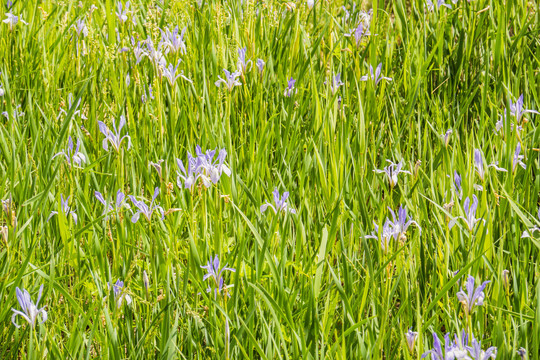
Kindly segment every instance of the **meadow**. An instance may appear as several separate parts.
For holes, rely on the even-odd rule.
[[[17,0],[0,6],[0,225],[0,359],[421,359],[540,359],[540,2],[523,0],[374,0],[370,1],[156,0],[113,1]]]

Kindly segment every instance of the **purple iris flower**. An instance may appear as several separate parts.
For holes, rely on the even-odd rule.
[[[516,117],[517,122],[520,123],[522,117],[525,113],[529,113],[540,114],[538,111],[533,110],[524,108],[523,94],[522,93],[516,102],[517,103],[513,103],[511,99],[510,102],[510,114],[515,117]]]
[[[393,235],[395,240],[398,240],[405,236],[405,234],[409,226],[413,224],[418,228],[421,235],[421,228],[416,221],[412,220],[412,219],[407,213],[406,206],[404,209],[401,204],[397,212],[398,214],[397,219],[394,212],[391,208],[388,208],[393,218]]]
[[[69,206],[69,202],[70,196],[68,196],[64,201],[63,194],[61,194],[61,207],[60,209],[63,214],[66,218],[70,215],[71,215],[75,223],[77,225],[78,217],[75,211]],[[57,215],[58,215],[58,211],[52,211],[49,216],[47,220],[48,222],[52,216]]]
[[[377,86],[379,82],[383,80],[392,81],[392,78],[383,76],[381,74],[382,63],[379,63],[375,71],[375,73],[372,66],[373,65],[369,65],[370,71],[370,73],[360,78],[360,81],[364,81],[373,80]]]
[[[16,286],[16,295],[17,299],[22,311],[17,310],[12,307],[13,314],[11,320],[16,328],[20,328],[20,325],[17,324],[15,320],[18,315],[23,317],[23,319],[27,321],[32,328],[34,329],[38,314],[42,319],[41,324],[47,320],[47,312],[45,311],[45,307],[39,308],[39,302],[40,302],[43,290],[43,285],[41,285],[38,294],[36,303],[34,304],[31,300],[29,292],[25,289],[20,289]]]
[[[387,218],[382,228],[381,239],[381,247],[384,253],[388,251],[391,239],[393,238],[395,233],[394,230],[394,224]],[[374,230],[371,235],[364,236],[368,238],[378,239],[379,237],[378,232],[379,234],[379,226],[373,221],[374,226]]]
[[[450,137],[453,131],[452,129],[448,129],[444,135],[443,136],[445,147],[448,147],[450,139]]]
[[[126,304],[129,305],[132,303],[132,298],[125,292],[124,283],[123,281],[117,279],[116,283],[112,286],[114,298],[117,305],[117,309],[121,307],[124,301],[126,301]],[[110,283],[107,283],[108,288],[110,289]]]
[[[154,202],[160,191],[159,187],[156,187],[151,201],[149,205],[142,201],[137,200],[133,195],[129,195],[129,197],[137,209],[138,209],[131,219],[132,223],[137,223],[141,214],[143,214],[150,223],[154,211],[161,213],[161,219],[164,220],[164,211],[162,207],[154,204]]]
[[[518,165],[518,164],[524,169],[526,169],[527,168],[525,163],[521,160],[525,157],[522,155],[520,155],[521,149],[521,143],[518,142],[517,146],[516,147],[512,163],[512,168],[514,173],[516,169],[516,165]]]
[[[523,232],[521,238],[528,238],[532,237],[535,232],[540,232],[540,227],[537,226],[539,225],[535,225],[535,226]],[[540,208],[539,208],[537,216],[540,222]]]
[[[76,23],[71,27],[74,27],[77,33],[77,37],[78,35],[80,38],[81,33],[84,37],[87,37],[88,35],[88,29],[85,23],[84,17],[79,19],[77,19]]]
[[[121,23],[125,23],[128,19],[128,15],[130,3],[129,1],[127,2],[126,3],[124,9],[121,1],[118,1],[117,4],[117,9],[116,14],[118,18]]]
[[[227,267],[227,264],[220,268],[220,261],[217,254],[214,259],[210,259],[205,266],[200,266],[208,272],[203,276],[203,281],[207,281],[205,280],[210,279],[212,280],[207,289],[208,294],[212,291],[212,287],[214,287],[214,294],[216,298],[218,293],[219,295],[223,289],[227,289],[228,287],[226,284],[224,288],[223,271],[229,271],[233,272],[237,271],[233,268]]]
[[[225,163],[225,160],[227,153],[225,149],[220,150],[217,157],[214,160],[217,150],[208,150],[204,153],[199,145],[197,145],[196,150],[197,157],[193,157],[188,151],[187,171],[181,159],[176,159],[179,171],[177,171],[177,185],[182,188],[182,180],[184,183],[184,187],[192,190],[199,178],[203,181],[204,186],[208,188],[213,184],[217,184],[224,172],[227,176],[231,176],[231,171]]]
[[[260,74],[262,75],[264,69],[265,63],[262,59],[258,58],[256,62],[256,65],[258,69]]]
[[[277,188],[274,188],[273,194],[274,206],[267,201],[265,204],[261,205],[260,210],[262,214],[270,207],[274,212],[276,214],[281,211],[285,212],[289,212],[292,214],[296,214],[296,210],[289,206],[287,200],[289,196],[289,192],[284,192],[280,199],[280,194]]]
[[[344,85],[344,84],[341,80],[341,73],[339,73],[332,77],[331,85],[330,83],[330,88],[332,92],[332,94],[335,94],[338,90],[340,86]],[[326,82],[325,83],[326,85]]]
[[[480,221],[486,221],[481,218],[476,218],[476,214],[478,205],[478,201],[477,197],[473,193],[472,200],[472,205],[468,196],[464,202],[464,212],[465,216],[460,216],[451,220],[449,224],[450,230],[454,226],[458,219],[463,219],[465,222],[469,231],[472,232],[476,224]]]
[[[144,54],[147,56],[157,69],[160,69],[166,67],[167,63],[162,51],[163,43],[160,42],[156,48],[150,36],[143,42],[145,42],[148,51]]]
[[[188,151],[187,171],[181,159],[176,159],[179,170],[177,173],[177,183],[178,187],[182,188],[182,181],[185,188],[193,190],[197,180],[200,176],[198,168],[199,168],[199,159],[193,156]]]
[[[223,70],[225,74],[225,79],[224,79],[219,76],[218,75],[218,79],[215,83],[216,87],[220,87],[222,83],[228,90],[230,93],[234,88],[236,86],[241,86],[242,84],[238,79],[238,77],[242,74],[239,72],[234,72],[232,73],[225,69],[223,69]]]
[[[101,193],[95,190],[95,196],[105,207],[103,214],[110,213],[115,213],[120,211],[124,207],[130,209],[128,202],[127,204],[127,199],[120,189],[117,192],[115,200],[110,202],[106,201]]]
[[[131,140],[130,136],[126,134],[122,137],[120,133],[125,125],[126,123],[125,115],[121,115],[119,125],[117,129],[114,119],[113,122],[113,132],[102,122],[98,121],[99,128],[101,132],[105,135],[105,137],[102,143],[104,150],[108,151],[108,143],[110,143],[116,152],[119,152],[122,141],[127,138],[128,141],[127,150],[129,150],[131,146]]]
[[[252,65],[252,61],[248,59],[247,61],[246,58],[246,54],[247,48],[245,47],[243,48],[238,49],[238,56],[239,54],[238,61],[238,68],[239,72],[244,73],[244,74],[251,69]]]
[[[497,348],[495,347],[491,347],[486,350],[487,351],[482,350],[481,343],[478,341],[473,337],[471,346],[466,347],[469,353],[473,360],[487,360],[491,358],[495,359],[497,354]]]
[[[398,174],[403,173],[411,174],[409,171],[403,170],[402,171],[403,163],[402,159],[399,163],[395,163],[390,160],[385,160],[391,164],[387,166],[382,169],[374,169],[374,172],[378,173],[382,173],[386,174],[388,180],[390,185],[392,188],[396,186],[398,181]]]
[[[165,30],[160,29],[162,36],[162,44],[169,50],[175,53],[179,51],[181,54],[185,54],[187,49],[184,40],[184,35],[187,28],[184,28],[178,37],[178,32],[179,30],[177,25],[172,33],[167,27]]]
[[[412,331],[412,328],[409,328],[408,332],[405,333],[405,335],[407,343],[408,348],[411,354],[414,352],[414,347],[416,339],[418,335],[418,333]]]
[[[505,108],[504,113],[504,115],[499,115],[499,120],[496,122],[495,127],[495,133],[499,133],[504,136],[504,132],[502,131],[505,127],[507,120],[507,111]],[[510,131],[513,132],[515,124],[511,122],[510,125]],[[518,125],[516,128],[518,133],[523,129],[523,127]]]
[[[449,333],[445,335],[445,343],[444,352],[442,349],[441,343],[436,333],[433,331],[433,348],[422,355],[422,358],[424,358],[431,354],[431,360],[452,360],[456,358],[452,355],[453,350],[453,345],[449,337]]]
[[[369,23],[365,26],[361,21],[354,31],[352,31],[349,33],[344,34],[345,37],[354,37],[355,43],[356,43],[356,47],[359,47],[363,38],[368,36],[371,35],[369,28]]]
[[[484,290],[486,286],[490,281],[485,281],[479,286],[475,289],[475,278],[469,274],[466,286],[466,292],[461,289],[457,294],[458,299],[463,305],[467,314],[471,313],[475,306],[482,306],[485,296]]]
[[[142,60],[144,56],[148,56],[149,54],[145,51],[141,45],[141,44],[140,40],[135,47],[135,42],[133,37],[132,36],[131,40],[133,48],[133,52],[136,60],[136,65],[138,65]]]
[[[483,155],[481,151],[479,149],[475,149],[474,152],[474,164],[477,172],[481,180],[484,181],[486,172],[484,165]],[[496,161],[491,164],[487,166],[487,168],[492,167],[493,167],[498,171],[507,172],[507,170],[498,166],[498,162]]]
[[[3,20],[3,22],[9,25],[10,31],[12,31],[14,26],[20,21],[22,23],[26,25],[28,25],[28,23],[22,19],[22,16],[18,16],[14,15],[10,12],[8,12],[4,14],[7,16],[6,19]]]
[[[81,163],[85,163],[86,162],[86,158],[84,154],[79,151],[80,145],[80,139],[77,139],[77,144],[75,150],[73,150],[73,142],[71,136],[70,136],[68,140],[68,147],[66,150],[56,153],[53,157],[53,159],[59,155],[63,155],[70,166],[72,162],[80,167]]]
[[[434,11],[436,6],[437,10],[438,9],[442,6],[452,9],[452,6],[448,4],[445,3],[445,0],[436,0],[435,4],[434,2],[433,4],[432,0],[426,0],[426,6],[429,11]]]
[[[297,89],[295,87],[296,80],[291,77],[288,81],[288,83],[287,87],[284,92],[284,96],[286,97],[290,97],[295,94],[297,93]]]
[[[454,189],[460,200],[461,200],[462,196],[462,189],[461,182],[462,184],[462,179],[458,172],[456,170],[454,173]]]
[[[522,360],[526,359],[527,357],[527,350],[525,348],[521,347],[517,350],[518,357],[519,356],[520,356]]]
[[[168,80],[170,85],[173,86],[178,78],[180,77],[187,81],[193,84],[192,80],[191,80],[183,75],[183,69],[180,73],[176,74],[177,69],[181,61],[179,58],[177,65],[174,68],[172,64],[167,65],[169,66],[167,67],[163,66],[161,69],[163,74]]]

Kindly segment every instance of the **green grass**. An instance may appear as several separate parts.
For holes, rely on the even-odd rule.
[[[433,345],[432,331],[440,336],[465,330],[481,340],[483,348],[497,346],[499,359],[518,358],[517,348],[526,347],[530,359],[540,359],[540,237],[521,238],[522,231],[537,225],[540,188],[540,115],[525,114],[520,133],[510,130],[511,114],[500,135],[494,126],[511,102],[524,93],[525,108],[540,110],[540,4],[530,0],[462,0],[432,13],[424,10],[424,1],[374,1],[357,6],[353,15],[372,8],[371,35],[358,46],[343,34],[355,27],[353,19],[345,23],[342,5],[352,12],[351,2],[318,0],[312,11],[301,1],[293,12],[281,1],[177,1],[133,1],[127,23],[118,23],[113,0],[95,0],[96,10],[90,12],[91,1],[15,1],[12,12],[29,23],[0,26],[0,83],[6,94],[0,98],[0,110],[12,115],[18,105],[25,116],[0,116],[0,198],[12,200],[12,209],[2,213],[3,236],[0,241],[0,348],[1,358],[107,359],[240,359],[417,359]],[[232,173],[208,189],[198,184],[193,191],[176,186],[176,158],[182,159],[198,145],[205,149],[225,148]],[[186,28],[187,54],[166,54],[167,62],[177,64],[193,84],[179,78],[172,87],[146,57],[136,66],[130,39],[160,41],[159,27]],[[93,193],[97,190],[110,200],[117,190],[150,200],[156,186],[162,189],[156,201],[168,212],[163,221],[158,216],[132,224],[130,211],[107,218]],[[15,287],[28,289],[34,302],[41,283],[48,320],[34,328],[25,323],[19,330],[11,324],[12,308],[19,309]],[[413,226],[384,252],[378,239],[364,237],[402,204],[423,231]],[[235,70],[240,47],[247,47],[247,58],[267,62],[262,77],[254,65],[231,93],[213,84],[225,69]],[[237,272],[224,272],[229,297],[207,294],[201,266],[216,254]],[[133,148],[105,152],[97,121],[110,125],[125,114]],[[479,281],[489,280],[485,301],[468,318],[456,295],[469,273]],[[484,218],[470,233],[462,219],[450,231],[448,221],[463,214],[463,200],[474,193],[479,199],[477,216]],[[290,192],[290,203],[298,214],[260,213],[259,207],[272,197],[273,188]],[[54,155],[67,147],[68,137],[79,138],[88,162],[79,168]],[[411,174],[400,174],[397,187],[391,189],[384,176],[373,171],[387,165],[386,160],[401,161]],[[474,148],[482,149],[487,164],[496,161],[509,172],[488,171],[482,183],[474,169]],[[106,283],[122,279],[133,304],[117,307]],[[60,194],[69,197],[79,221],[60,215],[47,220],[51,211],[60,211]],[[378,64],[393,81],[363,82],[359,79]],[[512,157],[519,141],[527,168],[512,170]],[[404,334],[411,327],[419,333],[413,354],[408,351]],[[463,199],[452,196],[454,170],[462,175]],[[72,26],[81,17],[87,22],[88,36],[78,38]],[[338,72],[344,84],[335,95],[325,82]],[[296,79],[297,94],[290,98],[283,96],[289,77]],[[67,106],[70,92],[76,101],[85,119]],[[154,97],[143,103],[141,97],[151,83]],[[163,159],[161,176],[149,163]],[[448,128],[453,130],[448,147],[441,138]],[[503,285],[504,269],[510,270],[508,288]],[[142,272],[148,273],[150,285],[146,292]]]

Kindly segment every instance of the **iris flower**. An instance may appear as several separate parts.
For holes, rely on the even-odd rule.
[[[341,78],[341,73],[339,73],[334,76],[333,76],[330,84],[330,88],[332,92],[332,94],[335,94],[338,90],[340,86],[344,85],[340,78]],[[326,82],[325,83],[326,85]]]
[[[295,87],[296,80],[291,77],[288,81],[287,87],[284,92],[284,96],[286,97],[290,97],[295,94],[297,93],[297,89]]]
[[[445,147],[448,147],[450,139],[450,137],[453,131],[451,130],[453,129],[448,129],[444,135],[443,136]]]
[[[412,331],[412,328],[409,328],[408,332],[405,333],[405,335],[407,343],[408,348],[411,353],[413,353],[414,349],[415,341],[418,335],[418,333]]]
[[[516,169],[516,165],[518,165],[518,164],[524,169],[526,169],[526,164],[521,160],[525,157],[522,155],[520,155],[521,149],[521,143],[518,142],[517,146],[516,147],[512,163],[512,168],[514,173]]]
[[[13,30],[13,28],[19,21],[24,24],[27,25],[29,24],[21,18],[23,17],[14,15],[10,12],[8,12],[4,15],[8,16],[3,21],[3,22],[9,25],[10,30]]]
[[[510,114],[515,117],[516,117],[517,122],[520,123],[522,117],[525,113],[529,113],[540,114],[538,111],[533,110],[524,108],[523,94],[522,93],[516,102],[517,103],[513,103],[511,99],[510,102]]]
[[[485,172],[483,156],[481,150],[475,148],[474,153],[474,164],[477,172],[481,180],[484,181],[486,172]],[[506,172],[507,170],[498,166],[498,162],[493,162],[493,163],[487,166],[488,167],[486,168],[493,167],[498,171]]]
[[[353,37],[355,41],[356,45],[358,48],[363,38],[369,36],[370,34],[369,25],[364,25],[361,21],[354,31],[352,31],[349,33],[344,34],[345,37]]]
[[[98,121],[99,128],[105,137],[102,143],[104,150],[108,151],[108,144],[110,143],[116,152],[119,152],[122,141],[127,138],[128,141],[127,150],[129,150],[131,146],[131,140],[130,136],[126,134],[122,137],[120,134],[122,130],[126,123],[126,119],[125,119],[124,115],[121,115],[119,125],[117,129],[114,119],[113,122],[113,132],[102,122]]]
[[[491,358],[495,359],[497,354],[497,348],[495,347],[491,347],[486,350],[487,351],[482,350],[481,345],[482,344],[473,337],[472,343],[471,345],[473,346],[467,346],[467,349],[469,353],[473,360],[487,360]]]
[[[391,239],[393,238],[395,233],[394,230],[394,224],[387,218],[382,228],[381,239],[381,247],[384,253],[388,251]],[[379,234],[379,226],[373,221],[374,226],[374,230],[371,235],[364,236],[368,238],[378,239],[379,237],[378,232]]]
[[[230,93],[234,88],[236,86],[241,86],[242,84],[238,79],[238,77],[242,74],[239,72],[234,72],[232,73],[225,69],[223,69],[223,70],[225,74],[225,79],[224,79],[219,76],[218,75],[218,79],[215,83],[216,87],[220,87],[222,83],[228,90]]]
[[[442,6],[452,9],[452,6],[448,4],[445,3],[445,0],[436,0],[436,2],[434,3],[430,0],[426,0],[426,6],[429,11],[434,11],[435,7],[438,9]]]
[[[66,150],[56,153],[53,157],[53,159],[59,155],[63,155],[69,165],[71,165],[71,163],[77,164],[79,167],[81,164],[86,162],[86,158],[84,154],[79,151],[80,145],[80,139],[77,139],[77,144],[75,150],[73,150],[73,142],[71,136],[70,136],[68,140],[68,147]]]
[[[375,73],[372,66],[373,65],[369,65],[370,71],[370,73],[360,78],[360,81],[364,81],[373,80],[376,86],[379,82],[383,80],[392,81],[392,78],[383,76],[381,74],[382,63],[379,63],[375,71]]]
[[[162,44],[169,50],[173,52],[180,52],[180,54],[186,54],[186,45],[184,41],[184,35],[186,31],[185,27],[179,36],[178,33],[179,30],[177,25],[172,33],[167,27],[165,30],[160,29],[162,36]]]
[[[70,196],[68,196],[64,201],[63,194],[61,194],[61,211],[64,215],[66,218],[70,215],[71,215],[75,223],[77,225],[78,217],[75,211],[69,206],[69,202]],[[56,211],[52,211],[49,216],[47,220],[47,221],[53,216],[58,214],[58,212]]]
[[[21,327],[15,322],[17,315],[22,316],[24,320],[26,320],[33,329],[34,329],[38,314],[42,318],[41,324],[47,320],[47,312],[45,311],[45,307],[39,308],[39,303],[41,299],[43,289],[43,285],[41,285],[38,294],[37,300],[35,304],[31,301],[29,292],[25,289],[16,288],[16,296],[22,311],[17,310],[12,308],[13,313],[11,321],[17,329]]]
[[[131,219],[132,223],[137,223],[141,214],[145,216],[148,221],[150,221],[154,211],[161,213],[161,219],[164,220],[164,211],[162,207],[154,203],[154,202],[160,191],[159,187],[156,187],[151,201],[149,205],[142,201],[137,200],[133,195],[129,195],[129,197],[135,206],[138,210],[135,213]]]
[[[132,303],[132,298],[125,291],[124,286],[124,282],[120,280],[116,280],[118,281],[111,287],[113,288],[113,292],[116,304],[117,304],[117,309],[121,307],[124,301],[125,301],[128,306]],[[107,283],[108,288],[110,289],[110,285],[111,284]]]
[[[449,224],[450,230],[454,226],[458,219],[463,219],[465,222],[469,231],[472,232],[476,224],[480,221],[486,221],[481,218],[476,218],[476,214],[478,205],[478,201],[477,197],[473,193],[472,200],[472,205],[468,196],[464,202],[464,208],[463,206],[465,216],[460,216],[451,220]]]
[[[374,172],[378,173],[382,173],[386,174],[388,180],[390,185],[392,188],[396,186],[398,181],[398,174],[403,173],[412,174],[408,171],[402,169],[403,164],[402,159],[399,163],[395,163],[390,160],[385,160],[391,164],[387,166],[382,169],[374,169]]]
[[[251,69],[252,65],[252,61],[248,59],[247,61],[246,58],[246,54],[247,48],[245,47],[243,48],[238,49],[238,56],[239,54],[238,61],[238,68],[239,72],[244,73],[244,74]]]
[[[409,226],[413,224],[418,227],[421,235],[421,228],[416,221],[412,220],[412,219],[407,213],[406,206],[404,209],[401,204],[397,212],[398,214],[397,219],[393,210],[389,208],[390,214],[391,212],[393,219],[393,223],[392,221],[393,227],[394,239],[397,240],[401,239],[405,234]]]
[[[211,279],[211,285],[210,283],[207,289],[207,292],[210,293],[212,289],[212,286],[214,286],[214,293],[215,297],[223,291],[224,286],[223,271],[229,271],[233,272],[237,271],[233,268],[227,267],[227,264],[220,268],[220,261],[217,254],[214,259],[210,259],[205,266],[200,266],[208,272],[203,276],[203,281],[206,281],[207,279]],[[225,289],[228,287],[225,285]]]
[[[267,201],[265,204],[261,205],[260,210],[262,214],[270,207],[274,212],[276,214],[281,211],[285,212],[289,212],[292,214],[296,214],[296,210],[290,207],[287,201],[289,196],[289,192],[284,192],[280,199],[280,194],[277,188],[274,188],[273,194],[274,206]]]
[[[104,213],[112,213],[120,211],[123,208],[130,208],[129,204],[127,203],[127,199],[120,189],[117,192],[115,200],[110,202],[106,201],[101,193],[95,190],[95,196],[99,202],[101,202],[105,206]]]
[[[118,1],[117,4],[117,9],[116,14],[118,18],[121,23],[125,23],[128,19],[128,15],[130,3],[129,1],[127,2],[126,3],[124,9],[121,1]]]
[[[174,68],[172,64],[169,64],[168,67],[163,66],[161,69],[164,77],[165,76],[168,80],[170,85],[173,86],[178,78],[182,78],[187,81],[191,83],[194,83],[190,79],[183,75],[183,69],[180,73],[176,74],[177,69],[181,61],[180,59],[179,59],[176,66]]]
[[[262,59],[258,58],[260,59],[257,59],[256,64],[257,67],[261,75],[262,75],[264,69],[265,63]]]
[[[484,290],[486,286],[490,281],[485,281],[479,286],[475,288],[475,278],[469,274],[466,286],[466,292],[461,289],[457,294],[458,299],[463,305],[467,314],[471,313],[475,306],[482,306],[485,296]]]

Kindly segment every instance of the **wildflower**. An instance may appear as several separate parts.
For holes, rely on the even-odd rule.
[[[168,79],[170,85],[173,86],[178,78],[180,77],[189,82],[192,83],[192,80],[191,80],[183,75],[183,71],[181,71],[177,76],[176,73],[177,69],[181,61],[179,58],[177,65],[173,68],[173,64],[169,64],[168,67],[162,67],[162,71],[164,76]]]
[[[306,3],[307,3],[307,7],[311,10],[314,6],[315,4],[315,0],[307,0]]]
[[[235,86],[240,86],[243,84],[238,80],[237,79],[241,74],[240,72],[236,72],[230,73],[228,70],[224,69],[223,70],[225,74],[225,79],[222,78],[218,76],[218,80],[214,83],[219,88],[222,83],[226,86],[230,93],[232,91]]]
[[[181,160],[177,158],[176,160],[179,171],[177,171],[177,183],[178,187],[182,188],[182,181],[184,184],[184,188],[192,190],[196,183],[196,180],[200,177],[199,170],[199,159],[194,157],[188,151],[187,172]]]
[[[258,58],[260,59],[257,59],[256,64],[257,67],[261,75],[262,75],[264,69],[265,63],[262,59]]]
[[[412,219],[407,213],[406,206],[404,209],[401,204],[397,212],[399,216],[396,218],[395,214],[392,209],[389,208],[393,218],[393,229],[394,239],[397,240],[404,238],[407,230],[409,226],[413,224],[417,226],[421,232],[421,228],[416,221],[412,220]]]
[[[518,123],[522,122],[521,121],[521,117],[526,113],[529,113],[540,114],[538,111],[533,110],[524,108],[523,95],[522,93],[516,102],[514,104],[510,98],[510,114],[515,117]]]
[[[460,200],[461,200],[462,196],[462,189],[461,182],[462,184],[462,179],[458,172],[456,171],[454,171],[454,189]]]
[[[27,25],[29,24],[21,18],[23,17],[14,15],[10,12],[7,12],[5,15],[8,17],[2,21],[9,25],[10,31],[14,29],[13,28],[19,21],[24,24]]]
[[[445,335],[445,343],[444,352],[443,352],[440,341],[436,333],[433,331],[433,348],[422,355],[422,359],[430,354],[431,354],[431,360],[449,360],[455,358],[453,351],[454,347],[450,339],[448,334]]]
[[[509,277],[510,271],[506,269],[505,268],[502,272],[502,279],[503,285],[505,289],[508,289],[509,285]]]
[[[39,290],[36,303],[34,304],[31,300],[29,292],[25,289],[20,289],[16,286],[16,296],[22,311],[19,311],[12,308],[13,313],[11,321],[17,329],[21,327],[15,322],[17,315],[22,316],[24,320],[26,320],[31,327],[34,328],[36,321],[38,315],[40,315],[42,320],[41,323],[44,323],[47,319],[47,313],[44,308],[46,307],[38,308],[41,298],[43,290],[43,283]]]
[[[451,130],[453,129],[448,129],[444,135],[443,136],[445,147],[448,147],[450,139],[450,137],[453,131]]]
[[[20,112],[21,106],[22,105],[17,105],[13,110],[12,115],[12,119],[17,120],[21,117],[25,115],[25,113],[21,111]],[[0,114],[8,119],[9,119],[9,113],[6,111],[5,111]]]
[[[68,99],[68,111],[73,112],[73,116],[80,116],[82,120],[83,119],[88,119],[80,112],[82,111],[78,110],[79,107],[82,99],[80,97],[76,103],[73,102],[73,94],[69,92]],[[60,108],[59,113],[57,117],[57,119],[59,118],[62,113],[66,116],[69,114],[62,108]]]
[[[288,84],[287,87],[284,92],[284,96],[286,97],[290,97],[293,95],[297,93],[297,89],[295,87],[296,79],[295,81],[292,77],[288,80]]]
[[[521,149],[521,143],[518,142],[514,155],[512,163],[512,168],[514,173],[517,165],[519,164],[523,169],[526,169],[527,168],[525,163],[521,160],[525,157],[522,155],[520,155]]]
[[[332,82],[331,80],[330,88],[332,92],[332,94],[335,94],[338,90],[340,86],[344,85],[344,83],[340,80],[341,75],[339,72],[338,74],[332,77]],[[326,82],[325,83],[326,85]]]
[[[88,35],[88,29],[85,23],[84,17],[79,19],[78,18],[74,26],[73,24],[72,27],[74,27],[76,32],[77,32],[77,36],[79,36],[79,38],[81,34],[85,37],[89,36]]]
[[[280,193],[276,187],[273,192],[273,198],[275,206],[274,206],[267,201],[265,204],[261,205],[260,210],[263,214],[269,206],[273,210],[276,215],[280,211],[286,212],[290,212],[292,214],[296,214],[296,210],[290,207],[287,201],[289,196],[289,192],[284,192],[280,199]]]
[[[381,246],[382,250],[386,253],[389,249],[390,241],[395,233],[394,228],[394,224],[387,218],[382,228],[381,239]],[[374,221],[373,223],[375,228],[371,235],[364,236],[368,238],[378,239],[379,227]]]
[[[474,164],[477,172],[481,180],[484,181],[485,175],[484,163],[483,158],[482,152],[478,149],[474,149]],[[507,170],[498,166],[498,162],[493,162],[493,163],[487,166],[487,168],[492,167],[494,167],[497,171],[501,171],[506,172]]]
[[[238,71],[244,74],[251,69],[252,63],[252,61],[248,59],[247,61],[246,58],[246,54],[247,48],[246,47],[238,49],[239,60],[238,58]],[[249,70],[248,68],[249,65]]]
[[[485,296],[484,290],[486,286],[490,281],[485,281],[479,286],[475,289],[475,278],[469,274],[466,286],[466,292],[464,292],[462,288],[457,294],[458,299],[463,305],[467,314],[471,313],[475,306],[482,306]]]
[[[487,360],[490,358],[494,358],[495,360],[497,353],[497,348],[495,347],[491,347],[486,350],[487,351],[482,350],[481,345],[482,344],[473,337],[472,341],[472,345],[471,347],[467,346],[467,350],[469,351],[470,356],[472,356],[472,359],[477,360]]]
[[[502,135],[504,135],[503,131],[502,131],[507,121],[507,112],[505,108],[504,113],[504,115],[499,115],[499,120],[496,122],[495,127],[495,133],[499,133]],[[514,128],[514,123],[510,123],[510,131],[513,132]],[[516,128],[518,133],[524,128],[521,126],[517,126]]]
[[[148,292],[149,284],[149,279],[146,271],[144,269],[142,275],[143,280],[143,284],[146,290],[146,292]]]
[[[154,202],[160,191],[159,187],[156,187],[150,205],[148,205],[143,201],[139,201],[133,196],[129,194],[129,197],[133,203],[138,209],[138,210],[133,216],[131,220],[133,224],[134,223],[138,222],[141,212],[145,217],[150,222],[152,216],[154,211],[160,212],[162,221],[164,218],[164,211],[162,207],[154,204]]]
[[[105,137],[103,140],[102,145],[105,151],[109,151],[108,146],[109,141],[115,151],[119,152],[122,141],[123,141],[126,137],[128,141],[127,150],[129,150],[131,146],[131,140],[130,136],[126,134],[122,137],[120,133],[126,122],[124,115],[121,115],[118,129],[113,118],[113,132],[102,122],[98,121],[99,128]]]
[[[167,47],[167,49],[173,52],[180,52],[180,54],[185,54],[187,49],[184,40],[184,35],[187,28],[184,28],[178,37],[178,32],[179,30],[177,25],[172,33],[167,27],[164,32],[164,30],[160,29],[162,36],[162,44]]]
[[[227,270],[235,273],[236,269],[227,267],[227,263],[224,267],[220,268],[220,261],[217,254],[212,261],[212,259],[208,260],[206,265],[200,267],[207,271],[203,278],[203,282],[210,278],[214,283],[209,285],[207,289],[207,293],[210,293],[212,289],[212,284],[215,288],[214,291],[215,297],[224,289],[224,285],[223,272]],[[229,288],[225,284],[225,289]]]
[[[527,358],[527,350],[525,348],[521,347],[517,350],[518,355],[522,358],[521,359],[523,360]]]
[[[162,178],[162,168],[161,164],[165,161],[162,159],[160,159],[156,162],[150,162],[149,165],[153,167],[157,171],[160,178]]]
[[[199,159],[199,170],[203,176],[203,180],[207,179],[206,180],[205,186],[209,187],[210,186],[207,181],[208,178],[213,184],[217,184],[223,172],[228,176],[231,176],[231,171],[225,163],[225,159],[227,155],[227,151],[225,149],[221,149],[218,154],[216,160],[213,160],[216,150],[208,150],[204,155],[199,145],[195,149]]]
[[[161,50],[163,46],[163,43],[158,44],[158,47],[155,47],[152,40],[149,35],[149,37],[145,41],[145,43],[147,47],[147,52],[144,54],[147,56],[157,69],[160,69],[166,66],[167,62]]]
[[[426,6],[429,11],[434,11],[435,7],[438,9],[442,6],[444,6],[450,9],[452,8],[451,5],[445,3],[445,0],[436,0],[436,1],[435,5],[431,0],[426,0]]]
[[[78,217],[75,211],[69,206],[69,202],[70,196],[68,196],[64,201],[63,194],[61,194],[61,205],[60,209],[62,213],[66,218],[70,215],[71,215],[75,223],[77,225]],[[49,216],[47,220],[48,221],[49,221],[51,217],[58,214],[58,212],[56,211],[52,211]]]
[[[473,200],[471,205],[469,197],[467,197],[464,202],[464,211],[465,217],[460,216],[451,220],[449,224],[450,230],[454,226],[456,221],[461,218],[465,221],[469,231],[472,232],[477,222],[482,220],[485,224],[485,220],[481,218],[476,219],[476,213],[478,205],[478,201],[477,196],[473,194],[472,198]]]
[[[117,192],[115,201],[107,202],[101,193],[95,190],[95,196],[99,202],[101,202],[105,207],[103,214],[108,213],[117,212],[124,208],[130,209],[128,202],[127,204],[127,199],[120,189]]]
[[[345,37],[354,37],[355,43],[358,48],[363,38],[368,36],[371,35],[369,28],[369,24],[365,25],[361,22],[356,28],[355,30],[348,33],[344,34]]]
[[[534,227],[527,230],[523,232],[521,238],[528,238],[532,237],[532,233],[533,234],[536,232],[540,232],[540,227],[537,226],[539,225],[535,225]],[[537,216],[540,221],[540,208],[539,208]]]
[[[77,139],[77,144],[75,150],[73,150],[73,142],[71,137],[70,135],[68,142],[68,147],[66,150],[56,153],[53,157],[53,159],[59,155],[63,155],[70,166],[72,162],[80,167],[81,163],[85,163],[86,162],[86,158],[84,154],[79,151],[80,145],[80,139]]]
[[[405,334],[406,339],[408,348],[411,354],[413,353],[414,349],[415,341],[418,335],[418,333],[412,331],[412,326]]]
[[[125,81],[126,85],[126,87],[129,87],[130,83],[130,76],[128,72],[126,75]]]
[[[370,80],[370,79],[374,81],[376,86],[382,80],[392,81],[392,78],[381,76],[381,73],[382,63],[379,63],[374,73],[372,65],[369,65],[370,71],[370,73],[360,78],[360,81],[366,81]]]
[[[137,44],[137,46],[134,46],[134,40],[132,36],[132,38],[133,51],[136,61],[136,65],[138,65],[143,58],[143,56],[149,56],[149,53],[148,53],[142,48],[140,40]]]
[[[124,282],[120,280],[116,280],[118,281],[112,286],[113,290],[114,298],[116,302],[117,306],[117,308],[120,308],[125,300],[125,301],[128,306],[129,306],[132,302],[131,296],[126,293],[125,292],[124,286]],[[108,288],[110,289],[110,283],[107,283]]]
[[[124,9],[121,1],[118,1],[117,4],[117,9],[116,14],[118,18],[121,23],[125,23],[128,19],[128,15],[130,3],[129,1],[127,2],[126,3]]]
[[[392,188],[396,186],[398,181],[398,174],[403,173],[412,174],[408,171],[402,169],[403,164],[401,160],[399,163],[395,163],[390,160],[385,160],[391,164],[387,166],[382,169],[374,169],[374,172],[379,173],[385,173],[388,179],[389,183],[391,187]]]

